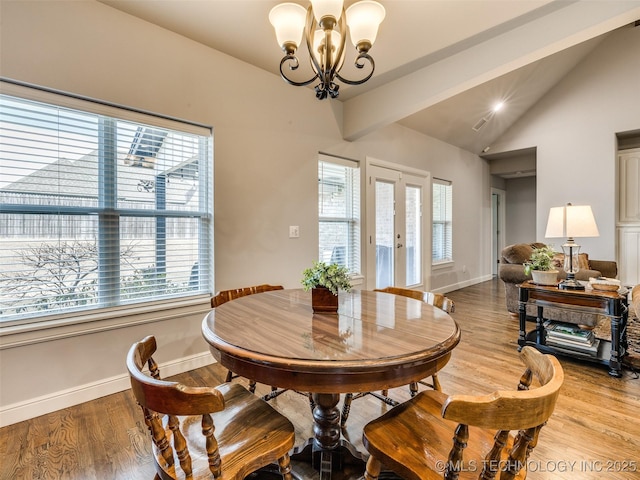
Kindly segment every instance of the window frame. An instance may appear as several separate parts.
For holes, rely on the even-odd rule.
[[[362,237],[361,180],[362,176],[359,162],[352,160],[326,154],[320,154],[318,158],[318,250],[319,260],[323,261],[322,254],[323,246],[320,242],[323,224],[341,224],[346,226],[348,239],[347,244],[347,265],[352,278],[362,277],[362,250],[361,245]],[[345,216],[323,215],[322,211],[323,181],[323,164],[348,168],[345,183],[347,189],[345,211],[353,214],[345,213]]]
[[[108,192],[99,192],[100,205],[96,207],[60,206],[56,205],[51,207],[5,204],[0,209],[2,213],[41,213],[59,215],[69,214],[73,215],[86,214],[97,215],[104,221],[127,215],[132,217],[157,219],[195,217],[199,219],[199,232],[196,237],[198,258],[202,262],[199,288],[194,292],[186,291],[167,297],[157,296],[143,298],[139,301],[113,304],[106,303],[68,310],[57,310],[52,313],[36,314],[30,312],[23,316],[0,322],[0,337],[6,335],[27,334],[15,338],[14,342],[42,341],[43,331],[58,326],[69,332],[107,329],[113,326],[158,320],[158,316],[151,313],[165,312],[163,317],[170,318],[174,309],[183,310],[201,304],[210,297],[213,284],[213,129],[209,127],[103,102],[10,81],[2,80],[0,84],[0,93],[11,97],[54,105],[61,108],[103,116],[113,121],[123,121],[153,126],[177,132],[201,136],[200,147],[206,160],[203,165],[198,165],[199,173],[202,177],[198,211],[150,210],[115,208]],[[113,154],[109,162],[113,168],[120,158]],[[99,261],[105,260],[105,251],[100,251]],[[89,322],[93,324],[90,328],[79,326]],[[138,316],[134,319],[123,320],[130,315]],[[7,345],[3,338],[1,349]],[[98,185],[109,185],[106,180]]]
[[[454,262],[453,255],[453,185],[451,181],[433,177],[432,182],[432,266],[437,267],[452,263]],[[441,229],[444,237],[441,242],[436,242],[436,225],[442,225]],[[436,247],[442,243],[443,256],[436,258],[435,253]],[[442,205],[444,201],[444,212],[436,212],[437,208]],[[441,195],[445,195],[442,201],[436,199]],[[444,214],[444,220],[440,220],[441,214]]]

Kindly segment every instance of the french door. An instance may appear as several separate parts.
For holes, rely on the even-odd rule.
[[[367,167],[367,258],[367,288],[383,288],[391,285],[400,287],[427,288],[426,281],[430,272],[430,222],[430,205],[429,174],[425,172],[408,172],[386,166],[370,164]]]

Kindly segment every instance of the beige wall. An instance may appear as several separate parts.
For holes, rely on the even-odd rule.
[[[505,234],[506,240],[506,245],[518,243],[530,243],[536,241],[536,177],[521,177],[506,180],[506,230]],[[554,246],[560,251],[559,245],[557,242]]]
[[[483,280],[490,274],[489,236],[490,202],[488,164],[475,155],[394,124],[354,142],[344,142],[340,136],[341,112],[340,102],[317,101],[311,89],[290,87],[276,76],[93,1],[1,1],[2,27],[0,31],[0,73],[3,77],[212,126],[214,131],[215,193],[215,289],[268,282],[298,288],[301,272],[317,255],[317,152],[322,151],[364,161],[367,156],[430,171],[433,176],[454,181],[454,265],[435,273],[430,287],[445,290]],[[207,298],[169,309],[160,307],[136,312],[117,311],[97,321],[53,327],[45,332],[23,329],[13,334],[0,331],[0,424],[9,423],[129,387],[123,361],[130,343],[149,333],[157,335],[165,375],[212,361],[200,333],[200,323],[209,306]],[[288,239],[288,225],[300,225],[300,239]]]
[[[615,227],[617,194],[616,183],[616,133],[640,129],[640,27],[626,27],[609,36],[581,63],[574,69],[499,140],[492,145],[492,151],[498,152],[537,147],[536,238],[540,241],[559,243],[562,239],[544,239],[549,208],[567,203],[592,205],[600,233],[600,237],[576,239],[592,258],[616,260],[616,240]]]

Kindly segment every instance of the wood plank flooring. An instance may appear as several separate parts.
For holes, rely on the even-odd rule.
[[[155,476],[150,454],[149,441],[140,411],[129,390],[0,429],[0,480],[59,480],[151,479]],[[541,433],[539,444],[531,458],[528,478],[532,480],[593,479],[622,480],[640,479],[640,380],[637,373],[626,369],[622,379],[610,378],[605,367],[561,358],[565,373],[565,383],[553,416]],[[506,312],[502,282],[493,280],[447,294],[456,302],[455,318],[462,330],[462,341],[454,351],[450,362],[438,375],[446,393],[486,393],[498,388],[514,388],[522,371],[517,355],[518,323]],[[275,407],[289,417],[296,426],[296,434],[300,445],[311,436],[311,414],[307,399],[292,392],[287,392],[271,402]],[[388,409],[371,396],[355,400],[344,435],[362,451],[361,431],[364,424]],[[190,384],[217,384],[223,381],[226,371],[217,364],[178,375],[177,379]],[[303,480],[319,477],[305,465],[295,464],[294,469]],[[391,390],[391,395],[400,400],[408,398],[408,388]],[[266,393],[269,387],[259,386],[260,393]]]

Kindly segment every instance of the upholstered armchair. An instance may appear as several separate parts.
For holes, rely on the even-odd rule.
[[[521,243],[508,246],[502,250],[499,268],[499,278],[504,282],[507,311],[514,316],[518,316],[518,284],[531,279],[531,275],[525,274],[523,264],[528,261],[533,249],[545,245],[541,243]],[[590,277],[597,277],[602,276],[612,278],[617,278],[617,265],[615,261],[593,260],[589,259],[588,254],[580,254],[579,264],[580,268],[576,275],[577,280],[588,281]],[[545,309],[545,318],[573,323],[595,326],[597,322],[597,315],[550,307]],[[563,269],[561,253],[556,260],[556,267],[559,271],[559,279],[566,279],[566,273]],[[536,309],[534,305],[529,305],[526,312],[530,316],[536,316]]]

